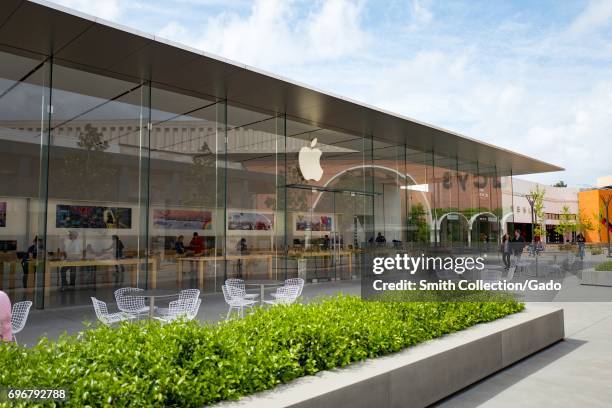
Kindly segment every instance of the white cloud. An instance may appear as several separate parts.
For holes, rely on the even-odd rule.
[[[421,0],[411,0],[410,7],[411,17],[413,21],[413,27],[416,25],[429,23],[433,17],[433,13],[425,6]]]
[[[53,2],[66,7],[72,8],[85,13],[108,20],[117,20],[122,13],[123,9],[120,4],[120,0],[53,0]]]
[[[220,13],[202,21],[202,29],[189,29],[176,22],[170,22],[157,33],[160,35],[235,60],[264,68],[276,67],[280,65],[291,65],[343,58],[364,48],[368,41],[368,34],[360,27],[361,3],[347,0],[333,0],[316,3],[314,8],[305,16],[297,15],[292,1],[278,0],[256,0],[253,5],[249,14],[244,16],[231,12]]]
[[[608,0],[591,0],[586,7],[573,21],[569,30],[571,34],[584,34],[595,30],[601,27],[612,23],[612,2]]]
[[[357,52],[367,43],[367,36],[360,26],[360,19],[361,7],[359,4],[341,0],[323,2],[323,6],[316,12],[311,14],[306,20],[301,29],[306,31],[307,35],[308,45],[312,50],[314,56],[325,59],[333,59]]]

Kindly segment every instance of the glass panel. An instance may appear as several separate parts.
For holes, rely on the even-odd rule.
[[[53,107],[49,161],[49,170],[47,230],[47,248],[50,252],[45,283],[46,304],[52,306],[90,303],[90,295],[113,302],[113,289],[125,286],[149,287],[155,285],[156,260],[146,258],[141,219],[141,212],[146,210],[146,198],[141,187],[143,167],[146,172],[146,151],[148,136],[146,129],[148,88],[140,84],[111,78],[63,66],[56,63],[53,67]]]
[[[42,278],[44,274],[45,247],[44,236],[44,220],[46,189],[46,168],[48,129],[49,75],[50,64],[44,63],[39,59],[26,57],[0,52],[0,64],[2,68],[0,79],[0,178],[0,289],[6,292],[13,302],[24,300],[34,300],[37,308],[43,308],[42,288]]]
[[[405,151],[404,147],[392,145],[375,140],[373,154],[374,165],[372,169],[374,180],[374,189],[375,195],[374,199],[376,234],[375,240],[379,243],[383,241],[398,248],[406,239],[406,187]]]
[[[168,90],[151,87],[151,150],[150,171],[149,250],[158,261],[159,266],[158,287],[166,289],[183,288],[198,288],[203,291],[212,292],[221,285],[224,276],[225,182],[225,104],[209,99],[181,94]]]
[[[282,152],[284,151],[284,117],[258,112],[242,107],[228,105],[227,172],[227,204],[226,225],[227,265],[226,276],[247,279],[284,279],[284,216],[279,207],[279,188],[284,188],[284,179],[279,178],[279,170],[284,167]]]
[[[406,148],[406,196],[408,212],[407,219],[407,241],[414,247],[423,247],[428,245],[436,239],[433,233],[435,227],[432,221],[432,208],[434,187],[432,181],[432,154],[429,152],[421,152]]]

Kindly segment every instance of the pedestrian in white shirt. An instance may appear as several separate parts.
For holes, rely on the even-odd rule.
[[[70,261],[78,260],[82,260],[83,256],[82,246],[80,240],[78,240],[78,233],[75,231],[70,231],[68,238],[64,241],[63,250],[63,258]],[[69,286],[69,285],[74,287],[76,282],[77,267],[73,266],[66,266],[61,268],[60,272],[61,276],[61,290],[64,291],[65,287]],[[70,282],[67,281],[66,276],[66,272],[70,269]]]

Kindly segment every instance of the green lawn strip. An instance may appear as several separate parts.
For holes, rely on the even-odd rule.
[[[70,394],[67,406],[169,406],[194,407],[255,393],[306,375],[399,351],[419,343],[523,310],[524,305],[509,298],[490,302],[490,295],[483,294],[484,301],[478,301],[478,294],[472,294],[469,302],[387,302],[365,301],[358,297],[341,295],[311,303],[260,309],[242,319],[206,325],[195,322],[179,322],[162,326],[156,322],[141,322],[137,324],[123,324],[115,329],[102,326],[85,330],[77,336],[63,336],[56,341],[43,340],[32,348],[23,348],[8,343],[0,345],[0,387],[27,388],[66,388]]]

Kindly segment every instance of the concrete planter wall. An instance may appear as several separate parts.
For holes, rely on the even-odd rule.
[[[586,285],[608,286],[612,286],[612,271],[597,271],[593,268],[589,268],[582,271],[582,277],[581,284]]]
[[[478,325],[469,329],[427,342],[393,355],[354,364],[346,368],[323,372],[313,376],[301,378],[271,390],[247,397],[235,402],[225,402],[218,405],[224,407],[295,407],[306,408],[377,407],[425,407],[564,338],[563,309],[530,305],[526,311],[490,323]]]

